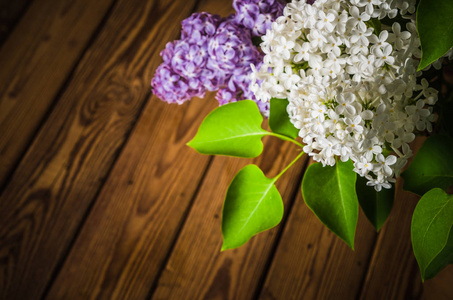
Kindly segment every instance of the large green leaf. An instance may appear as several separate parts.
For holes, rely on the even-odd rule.
[[[382,189],[379,193],[371,186],[367,186],[366,184],[368,180],[364,177],[358,176],[357,179],[356,188],[358,200],[362,209],[369,220],[378,232],[382,226],[385,222],[392,209],[394,199],[394,195],[395,189],[393,184],[391,189]]]
[[[451,19],[453,15],[453,0],[421,0],[418,6],[417,13],[417,27],[422,50],[422,57],[418,69],[421,70],[444,55],[449,49],[453,47],[453,24]]]
[[[453,195],[449,195],[439,188],[436,188],[431,190],[422,197],[416,207],[413,216],[411,228],[411,236],[414,253],[420,268],[421,274],[423,280],[432,278],[442,269],[447,265],[453,263]]]
[[[250,158],[259,156],[264,148],[260,138],[270,133],[261,128],[261,124],[263,119],[255,102],[251,100],[245,100],[227,104],[217,108],[208,115],[202,123],[196,136],[187,144],[202,154],[225,155]]]
[[[280,195],[274,183],[276,179],[268,179],[256,165],[248,165],[238,172],[228,189],[223,209],[222,225],[223,241],[222,250],[234,248],[241,246],[253,236],[258,233],[276,226],[281,221],[283,214],[283,203]]]
[[[305,173],[302,183],[302,191],[304,199],[307,205],[325,225],[344,241],[354,250],[354,239],[358,216],[358,201],[355,188],[356,178],[356,174],[353,170],[353,164],[351,161],[345,162],[338,161],[335,166],[329,166],[323,167],[321,163],[316,163],[310,166]]]
[[[287,107],[289,103],[288,99],[283,99],[271,98],[270,103],[269,126],[274,133],[281,134],[294,139],[299,135],[299,131],[291,122],[287,111]]]
[[[404,189],[415,193],[419,195],[422,195],[431,189],[437,187],[445,190],[450,187],[453,183],[453,138],[446,135],[435,135],[426,140],[420,149],[407,170],[401,174],[404,179]]]

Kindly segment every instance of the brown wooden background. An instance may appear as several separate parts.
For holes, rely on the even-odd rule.
[[[183,0],[161,1],[127,0],[0,0],[0,299],[336,299],[453,299],[453,268],[447,268],[435,278],[422,285],[410,244],[410,220],[417,198],[398,189],[397,201],[390,218],[379,234],[360,216],[354,252],[324,227],[304,204],[298,187],[308,160],[301,161],[277,183],[285,202],[285,217],[280,226],[256,237],[241,248],[221,253],[220,215],[224,194],[235,173],[250,160],[199,155],[185,145],[194,135],[201,121],[216,105],[214,98],[196,99],[181,106],[166,104],[151,95],[149,83],[161,60],[159,54],[168,41],[178,38],[181,20],[195,11],[216,12],[224,16],[232,12],[231,0]],[[298,153],[294,145],[268,138],[263,156],[254,160],[269,176],[277,174]]]

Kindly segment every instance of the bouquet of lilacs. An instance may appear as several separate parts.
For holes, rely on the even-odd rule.
[[[451,68],[447,62],[453,58],[453,29],[449,18],[453,13],[453,2],[446,0],[363,0],[294,0],[288,4],[273,0],[236,0],[232,2],[236,13],[226,18],[198,12],[182,22],[181,39],[168,44],[162,55],[164,62],[157,70],[152,82],[153,92],[168,103],[182,103],[196,96],[203,97],[207,91],[217,91],[216,98],[221,105],[206,117],[193,140],[187,144],[201,153],[242,157],[257,157],[263,150],[262,137],[269,135],[297,144],[303,150],[296,159],[274,178],[267,178],[256,165],[248,165],[235,176],[226,195],[222,217],[223,250],[241,246],[254,235],[277,225],[283,216],[283,203],[275,184],[279,177],[305,153],[317,161],[307,169],[302,182],[302,191],[306,204],[328,228],[353,248],[359,205],[378,231],[391,211],[394,194],[394,183],[400,175],[405,178],[404,188],[422,196],[414,212],[411,229],[413,249],[421,271],[422,279],[430,278],[453,261],[453,195],[446,193],[453,183],[453,131],[450,114],[453,110],[453,96],[451,84],[443,80]],[[413,154],[410,144],[418,135],[429,135],[410,166],[402,173],[403,169]],[[261,128],[263,116],[267,118],[271,132]]]
[[[216,98],[221,105],[246,99],[256,99],[250,88],[251,80],[251,64],[261,66],[263,55],[253,43],[253,38],[262,36],[271,26],[276,17],[282,14],[284,5],[276,0],[252,1],[239,0],[232,3],[237,13],[223,19],[218,16],[207,13],[196,13],[183,21],[182,26],[181,39],[167,44],[166,48],[161,54],[165,62],[159,66],[151,83],[154,93],[164,101],[181,104],[194,97],[204,97],[207,91],[217,91]],[[267,116],[269,109],[269,104],[261,101],[256,101],[262,113]]]

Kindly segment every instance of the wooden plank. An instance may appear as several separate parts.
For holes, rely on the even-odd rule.
[[[152,299],[253,299],[273,252],[280,227],[261,233],[237,249],[220,252],[222,242],[221,229],[221,214],[223,202],[228,185],[234,176],[243,166],[251,161],[232,158],[216,157],[209,171],[203,184],[169,260],[160,278]],[[280,171],[293,159],[297,156],[296,146],[273,139],[265,141],[265,152],[258,158],[253,161],[260,166],[268,177],[274,176]],[[301,173],[307,160],[306,155],[277,182],[277,187],[282,194],[286,210],[290,200],[299,189]]]
[[[360,299],[418,299],[421,297],[422,289],[421,279],[416,261],[412,251],[411,242],[410,230],[412,215],[419,198],[417,195],[402,190],[403,180],[399,179],[396,185],[396,190],[394,206],[388,220],[379,235],[365,280],[360,295]],[[415,154],[425,140],[418,137],[412,146]]]
[[[18,21],[26,9],[30,4],[33,0],[18,0],[12,1],[4,0],[0,0],[0,44],[1,46],[11,32]]]
[[[402,191],[402,181],[398,181],[394,207],[385,226],[380,233],[378,239],[365,281],[359,299],[419,299],[422,291],[422,285],[416,261],[412,251],[410,235],[410,227],[413,211],[418,201],[419,197],[411,193]]]
[[[173,19],[182,19],[190,13],[196,0],[159,1],[123,0],[116,4],[103,30],[83,58],[67,88],[22,161],[0,199],[0,299],[39,299],[68,250],[76,233],[88,210],[91,206],[116,158],[149,96],[149,80],[160,61],[159,53],[167,41],[176,38],[179,33],[179,26]],[[161,113],[165,103],[159,103],[150,118],[157,118]],[[163,172],[170,162],[164,160],[156,172]],[[179,112],[169,120],[175,124],[183,114]],[[182,127],[177,131],[178,136],[185,136],[186,128]],[[148,140],[150,136],[140,136],[141,140]],[[165,31],[158,29],[165,25]],[[155,133],[162,127],[155,127]]]
[[[154,97],[149,104],[130,140],[111,174],[60,273],[51,289],[47,299],[144,299],[160,266],[159,264],[166,255],[174,236],[181,225],[182,219],[207,165],[209,160],[209,156],[203,156],[188,148],[185,144],[195,134],[203,116],[207,114],[216,104],[214,99],[194,100],[188,105],[180,107],[163,103]],[[206,100],[211,100],[207,105]]]
[[[217,104],[212,96],[207,99],[193,99],[188,106],[180,107],[163,103],[154,98],[146,105],[144,112],[108,179],[62,268],[50,290],[47,299],[89,299],[93,298],[112,299],[145,299],[164,262],[179,230],[210,158],[197,153],[185,145],[195,133],[202,120]],[[200,3],[196,9],[203,11],[213,11],[225,15],[229,14],[232,10],[230,1],[207,0]],[[182,20],[180,16],[174,15],[172,20]],[[164,31],[162,27],[155,27],[160,31]],[[169,38],[161,38],[165,43]]]
[[[305,204],[301,194],[299,194],[290,215],[267,277],[259,298],[264,299],[354,299],[358,292],[370,258],[376,234],[373,228],[364,215],[360,212],[355,241],[355,251],[351,250],[348,246],[325,227]]]
[[[114,0],[101,0],[97,1],[85,0],[66,0],[62,1],[36,0],[31,5],[22,18],[11,35],[0,50],[0,126],[1,130],[0,139],[0,189],[19,161],[62,86],[72,71],[86,47]]]
[[[453,278],[453,265],[449,265],[444,269],[437,274],[433,279],[428,280],[423,283],[423,289],[422,300],[429,300],[433,299],[440,300],[449,300],[453,299],[453,284],[452,286]]]

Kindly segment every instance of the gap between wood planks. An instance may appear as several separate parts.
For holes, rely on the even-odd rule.
[[[18,156],[16,162],[12,166],[10,171],[6,175],[4,182],[0,182],[0,197],[3,191],[11,180],[15,171],[20,164],[22,160],[33,143],[36,136],[42,129],[47,120],[70,83],[73,79],[74,74],[78,66],[80,61],[85,55],[88,50],[93,44],[109,17],[115,5],[118,0],[112,0],[112,3],[108,9],[105,15],[100,22],[98,26],[94,31],[90,38],[78,57],[74,60],[75,62],[63,83],[56,93],[56,95],[50,103],[49,106],[43,115],[37,126],[33,129],[31,134],[31,138],[26,142],[24,147]]]
[[[206,167],[194,193],[184,214],[181,219],[181,222],[176,231],[177,232],[174,238],[171,243],[167,256],[164,258],[161,266],[157,272],[156,278],[159,278],[164,270],[165,266],[168,262],[178,239],[182,229],[187,220],[187,218],[196,198],[205,179],[206,174],[211,166],[214,157],[210,157]],[[146,299],[150,299],[155,289],[156,289],[158,280],[155,280],[151,286],[148,293]],[[202,0],[198,0],[195,4],[192,10],[192,14],[197,11]]]
[[[33,0],[16,0],[12,1],[0,1],[0,48],[8,37],[12,32],[22,16],[30,5]]]
[[[179,238],[183,228],[187,221],[190,212],[198,195],[203,184],[205,182],[208,171],[212,164],[214,157],[211,156],[196,189],[184,214],[181,219],[180,225],[177,227],[176,232],[177,232],[174,238],[173,238],[167,254],[163,260],[160,268],[157,273],[156,278],[150,288],[145,299],[151,299],[154,292],[157,287],[158,281],[164,270],[169,260]]]
[[[104,180],[101,184],[98,190],[93,199],[92,204],[88,209],[85,214],[82,218],[80,225],[76,231],[76,235],[72,238],[71,246],[67,248],[69,250],[65,253],[68,253],[76,239],[78,234],[79,234],[82,227],[85,222],[90,210],[91,210],[92,206],[95,202],[103,186],[107,179],[105,177]],[[271,263],[276,251],[279,246],[280,239],[282,238],[281,235],[287,225],[287,222],[285,222],[282,227],[282,228],[278,230],[277,239],[277,243],[273,244],[272,251],[271,249],[271,254],[268,259],[266,265],[266,271],[261,275],[265,277],[270,267],[267,263]],[[116,159],[119,155],[121,153],[117,153],[119,154],[114,158],[110,168],[107,172],[107,176],[109,176],[112,169],[115,164]],[[129,139],[131,135],[129,130],[129,134],[126,134],[126,141],[118,148],[123,150],[123,146],[127,144],[128,137]],[[193,203],[190,203],[189,208],[186,212],[186,214],[183,219],[185,223],[187,219],[186,217],[189,212],[191,207]],[[58,266],[61,267],[63,263],[63,260],[66,256],[66,254],[61,257],[64,258],[60,261],[61,265]],[[135,122],[139,119],[138,116],[136,120],[133,124],[131,128],[135,128],[136,124]],[[172,243],[176,243],[179,236],[179,232],[178,235]],[[204,179],[198,183],[200,187],[203,183]],[[261,285],[263,280],[266,278],[261,278],[259,285]],[[289,216],[285,214],[285,220],[289,219]],[[58,272],[56,270],[53,275],[56,276]],[[139,111],[143,113],[143,106]],[[207,172],[209,168],[205,168],[205,172]],[[294,204],[294,199],[291,205],[291,208]],[[195,195],[191,201],[197,196]],[[198,187],[196,192],[198,194]],[[165,265],[168,263],[166,262],[163,264]],[[144,106],[147,103],[143,103]],[[181,229],[184,226],[180,226]],[[174,244],[171,246],[174,247]],[[50,287],[50,283],[48,287]],[[156,277],[159,278],[160,276]]]
[[[151,299],[156,289],[158,284],[158,280],[161,276],[167,264],[176,245],[176,243],[180,236],[182,229],[186,223],[187,219],[200,190],[200,189],[205,181],[206,173],[207,175],[209,169],[212,165],[213,157],[211,157],[206,168],[201,180],[192,198],[184,216],[182,217],[182,221],[177,231],[177,234],[173,240],[167,255],[164,259],[162,265],[157,274],[156,279],[150,289],[146,298],[147,299]],[[269,257],[265,267],[265,270],[261,276],[260,280],[257,287],[256,295],[258,295],[270,266],[272,260],[279,243],[285,224],[290,213],[298,191],[300,192],[297,188],[289,199],[289,202],[285,211],[284,216],[279,226],[277,233],[276,241],[274,242],[274,246]],[[299,181],[300,183],[308,164],[304,164],[304,167],[300,176]],[[200,3],[198,1],[193,11],[197,11]]]
[[[81,59],[93,43],[107,19],[113,7],[117,0],[111,0],[111,4],[107,6],[106,12],[92,31],[87,29],[88,37],[82,45],[71,47],[76,49],[80,48],[72,59],[65,61],[66,57],[60,59],[60,63],[57,68],[62,69],[62,74],[61,85],[46,87],[45,96],[37,95],[31,95],[31,97],[39,97],[37,103],[22,95],[20,91],[16,93],[15,88],[11,92],[11,86],[18,83],[4,82],[5,86],[4,93],[0,95],[4,102],[12,101],[21,103],[4,114],[11,116],[17,115],[23,129],[13,120],[6,116],[1,118],[0,122],[9,135],[3,136],[0,140],[0,150],[4,162],[0,161],[0,196],[12,178],[14,173],[59,100],[72,78],[74,73],[78,66]],[[38,94],[43,92],[35,82],[30,83],[32,77],[43,76],[34,70],[41,70],[41,62],[48,58],[46,53],[38,57],[24,58],[27,63],[32,62],[32,66],[22,67],[19,62],[15,65],[18,76],[12,74],[8,75],[12,80],[25,82],[21,87],[25,89],[29,89]],[[27,43],[27,48],[36,48],[36,51],[49,41],[54,41],[50,50],[56,51],[57,45],[62,48],[67,41],[59,36],[53,37],[45,31],[38,37],[43,40],[33,40],[30,45],[29,40],[24,40],[22,44]],[[28,23],[28,18],[19,21],[14,34],[20,36],[24,35],[22,31],[27,30],[27,26],[34,26]],[[37,116],[21,116],[22,111],[29,105],[35,105],[34,109],[42,112]],[[40,8],[39,1],[35,0],[30,6],[28,11],[22,17],[27,18],[28,14],[35,15],[42,13],[33,11]],[[48,80],[53,79],[49,75],[55,72],[48,67]],[[6,39],[4,47],[11,47]],[[11,132],[17,130],[16,136],[12,137]],[[7,50],[0,48],[5,54],[10,54]],[[57,26],[63,25],[52,20]],[[50,15],[56,20],[57,15]],[[46,31],[50,31],[51,25]],[[8,38],[16,38],[16,35]]]
[[[218,296],[229,299],[249,299],[253,297],[274,246],[275,239],[278,233],[277,228],[263,232],[252,238],[245,244],[237,249],[220,252],[221,245],[220,216],[223,200],[229,183],[240,168],[249,163],[254,163],[261,167],[267,177],[271,177],[279,172],[298,154],[293,144],[281,141],[272,137],[266,137],[264,151],[262,155],[253,160],[224,157],[219,156],[215,158],[195,203],[189,214],[188,220],[181,233],[163,273],[159,278],[157,287],[152,295],[152,299],[180,299],[185,297],[189,299],[212,299]],[[286,209],[290,198],[298,188],[297,182],[307,157],[303,157],[277,182],[277,188],[282,192],[282,196]]]
[[[141,100],[141,103],[138,108],[137,106],[138,113],[142,112],[143,110],[143,106],[144,106],[149,94],[145,94],[139,101],[140,102]],[[93,192],[94,197],[96,197],[96,196],[101,189],[102,183],[103,182],[100,182],[98,187],[97,188],[97,192],[95,189]],[[129,128],[128,132],[125,133],[125,138],[128,136],[132,129],[133,128]],[[111,162],[110,167],[106,167],[106,171],[108,172],[109,168],[113,166],[114,161]],[[120,154],[118,153],[112,153],[112,160],[116,159],[115,158],[115,155]],[[118,146],[118,149],[121,149],[122,145],[124,145],[124,143],[120,143]],[[68,242],[72,242],[71,241],[73,237],[69,235],[68,240],[69,238]],[[96,199],[94,198],[90,199],[87,200],[89,201],[93,201]],[[103,177],[102,181],[103,181],[107,180],[105,178],[107,177]],[[133,122],[139,120],[136,118],[135,117]],[[81,221],[85,221],[83,219],[83,215],[80,217],[82,218]],[[58,260],[62,258],[56,257],[57,262]],[[44,130],[44,126],[40,131],[42,132]],[[82,214],[86,214],[88,212],[82,212]],[[136,124],[134,123],[130,126],[134,126]],[[51,271],[51,273],[55,272],[56,271]],[[88,205],[87,207],[89,208],[90,206]],[[65,251],[64,251],[61,253],[65,253]],[[70,248],[66,248],[66,250],[68,249]],[[129,126],[128,126],[126,127],[131,127]],[[35,143],[37,143],[36,140]],[[106,147],[108,146],[107,144]]]
[[[107,169],[106,175],[102,180],[98,190],[83,215],[80,223],[76,229],[73,237],[69,239],[70,241],[67,247],[64,251],[61,257],[57,261],[56,266],[51,275],[48,283],[43,292],[41,299],[44,300],[49,292],[51,287],[62,267],[64,262],[73,246],[83,227],[94,205],[96,200],[101,192],[103,187],[107,181],[114,167],[115,163],[121,154],[122,151],[129,140],[131,134],[126,136],[124,143],[118,148],[118,150],[113,157],[113,162],[108,170]],[[136,119],[133,123],[131,127],[131,132],[136,125],[140,118],[142,112],[148,101],[144,101],[140,109]],[[151,97],[151,92],[149,92],[146,98]]]
[[[371,255],[371,246],[375,239],[374,231],[364,218],[363,214],[359,213],[359,217],[356,234],[356,250],[352,251],[348,246],[325,227],[305,204],[301,193],[299,193],[286,223],[280,243],[275,254],[264,284],[257,298],[264,299],[353,299],[365,272],[366,265]]]
[[[68,279],[72,276],[67,270],[69,269],[78,268],[84,270],[87,268],[92,268],[92,263],[83,263],[82,261],[83,266],[79,266],[82,264],[78,258],[72,259],[81,255],[83,251],[96,251],[99,255],[99,248],[95,245],[90,245],[86,246],[83,241],[88,241],[91,239],[86,237],[92,233],[91,228],[93,229],[100,226],[92,224],[98,222],[109,223],[110,216],[115,215],[121,214],[123,215],[128,214],[123,218],[129,218],[133,219],[135,217],[135,219],[130,221],[131,223],[136,222],[140,223],[140,222],[144,217],[144,211],[139,216],[134,216],[134,211],[124,212],[124,208],[118,208],[120,210],[116,212],[117,208],[112,208],[109,212],[106,212],[101,208],[109,202],[112,202],[110,196],[118,196],[118,191],[115,191],[115,186],[123,184],[124,178],[120,178],[122,173],[124,169],[123,167],[127,165],[127,157],[133,155],[134,155],[134,160],[138,160],[143,161],[141,156],[146,157],[150,150],[158,151],[157,147],[149,148],[154,146],[152,144],[143,146],[142,144],[140,148],[144,148],[143,153],[137,150],[137,145],[133,146],[141,140],[140,134],[143,134],[144,128],[149,128],[151,124],[145,123],[150,121],[150,112],[154,109],[150,106],[155,106],[155,104],[149,104],[145,109],[145,116],[142,116],[141,120],[137,126],[133,133],[130,141],[123,152],[120,158],[115,165],[115,176],[111,175],[110,174],[108,186],[104,186],[102,194],[97,200],[95,206],[94,210],[89,217],[87,222],[78,238],[75,245],[72,250],[63,268],[61,273],[57,277],[57,281],[53,285],[49,294],[49,298],[61,298],[66,291],[63,289],[65,282],[71,281],[78,291],[82,290],[87,293],[86,295],[97,292],[92,289],[93,288],[87,286],[92,285],[92,280],[79,280],[75,283],[72,279]],[[211,104],[207,107],[201,104],[200,99],[196,99],[195,102],[189,103],[192,107],[191,110],[187,109],[193,117],[187,117],[190,122],[190,126],[187,126],[186,122],[181,124],[183,127],[175,129],[174,125],[166,128],[165,131],[171,131],[170,138],[165,136],[165,140],[171,140],[175,134],[178,136],[178,140],[187,135],[187,131],[183,136],[180,131],[186,127],[191,127],[190,132],[195,131],[194,126],[199,126],[195,123],[199,123],[204,116],[205,112],[207,114],[206,108],[213,106]],[[121,281],[119,283],[113,282],[113,284],[111,280],[120,280],[122,276],[127,276],[117,270],[118,266],[114,266],[109,264],[109,262],[106,262],[107,265],[102,264],[102,267],[106,269],[105,272],[108,272],[110,274],[104,275],[104,274],[100,277],[106,276],[110,277],[113,276],[110,281],[106,282],[100,282],[99,284],[103,286],[104,296],[113,293],[117,296],[117,293],[127,293],[130,286],[122,286],[123,282]],[[126,227],[130,225],[129,220],[124,219],[124,222],[116,222],[116,226],[117,225],[124,228],[118,228],[120,232],[116,235],[122,235],[121,231]],[[161,102],[159,102],[159,107],[165,107],[165,113],[169,115],[172,111],[172,108]],[[191,152],[190,157],[200,157],[203,161],[208,159],[207,158],[195,153],[192,149]],[[135,297],[142,297],[136,295],[143,293],[144,287],[139,288],[141,289],[134,289],[133,294],[134,292]],[[119,257],[120,262],[116,264],[125,264],[129,263],[125,268],[129,268],[130,262],[123,262],[123,260],[127,260],[127,258]],[[112,247],[125,248],[119,244],[115,243],[112,244]],[[109,238],[104,235],[99,236],[99,240],[107,239]],[[165,153],[156,153],[156,157],[164,156],[165,159]],[[140,186],[140,182],[136,182],[135,185],[137,189],[141,189]],[[212,7],[215,3],[217,8],[219,2],[210,1]],[[133,202],[138,200],[131,198],[130,205],[134,205]],[[99,277],[101,276],[96,276],[96,280],[102,281],[104,279]],[[146,286],[145,297],[149,290],[149,286]],[[145,235],[148,234],[144,228],[141,232]],[[124,250],[126,251],[134,250],[134,248],[128,248]],[[170,144],[166,146],[171,146],[171,141],[167,143],[161,142],[164,144]],[[115,271],[110,272],[109,268],[115,268]],[[183,151],[184,153],[189,152],[190,149],[186,148],[188,149]],[[227,3],[230,10],[231,8],[231,3]],[[198,109],[194,114],[194,107]],[[109,241],[105,241],[103,242],[99,242],[104,244]],[[176,169],[173,169],[173,173],[177,171]],[[124,242],[124,240],[117,242],[119,243]],[[204,106],[204,110],[199,108]],[[179,150],[181,145],[177,145]],[[131,172],[135,173],[135,170],[131,170]],[[167,239],[171,239],[171,235],[170,237],[166,237]],[[116,253],[111,253],[111,255],[116,255]],[[157,166],[159,170],[162,167]],[[144,170],[140,170],[136,172],[141,172]],[[85,259],[91,259],[89,256]],[[182,145],[185,149],[187,146]],[[148,169],[152,168],[151,164]],[[125,210],[129,211],[130,207]],[[157,227],[162,225],[156,224]],[[169,186],[172,190],[177,188],[172,188]],[[132,194],[131,197],[136,198]],[[145,199],[141,199],[144,203]],[[160,124],[155,124],[156,127]],[[116,229],[111,229],[116,232]],[[120,291],[115,290],[120,288]],[[169,168],[171,165],[165,167]],[[145,179],[149,177],[144,176]],[[153,235],[149,238],[152,239]],[[154,99],[155,102],[158,99]],[[164,129],[163,125],[161,129]],[[183,132],[188,130],[182,130]],[[137,181],[141,180],[137,178]],[[174,194],[173,190],[171,194]],[[140,197],[144,197],[141,194]],[[150,202],[150,200],[146,200],[146,201]],[[176,226],[176,230],[179,225]],[[116,234],[113,231],[112,234]],[[138,232],[134,232],[135,235]],[[94,233],[95,236],[98,233]],[[126,241],[126,245],[127,243],[130,241]],[[141,249],[136,251],[142,251]],[[125,270],[126,273],[129,270]],[[129,213],[133,216],[128,215]],[[162,122],[164,120],[159,120]],[[160,129],[155,129],[159,131]],[[180,196],[175,198],[180,198]],[[186,209],[184,207],[184,212]],[[178,219],[178,224],[180,222]],[[112,250],[115,252],[117,250]],[[131,275],[132,277],[136,275]],[[180,141],[177,142],[180,144]],[[149,164],[149,161],[146,163]]]
[[[419,299],[422,294],[422,284],[417,271],[419,270],[412,251],[410,233],[410,227],[413,211],[418,201],[419,196],[403,190],[403,179],[399,178],[396,184],[395,193],[395,199],[392,211],[377,238],[361,287],[356,296],[356,299],[369,299],[373,297],[389,299],[400,299],[396,297],[401,297],[409,299]],[[414,154],[405,167],[409,166],[421,146],[426,138],[418,138],[411,144]],[[407,270],[411,270],[408,274]]]
[[[285,207],[285,213],[283,218],[279,226],[277,233],[276,239],[268,259],[265,266],[264,271],[259,281],[252,299],[258,299],[261,293],[265,283],[265,281],[270,270],[272,262],[276,254],[279,245],[282,239],[285,228],[286,227],[296,201],[299,199],[298,194],[301,193],[301,188],[296,188],[289,199],[287,206],[287,210]],[[301,173],[297,182],[301,183],[306,170],[309,165],[308,160],[304,165]]]

